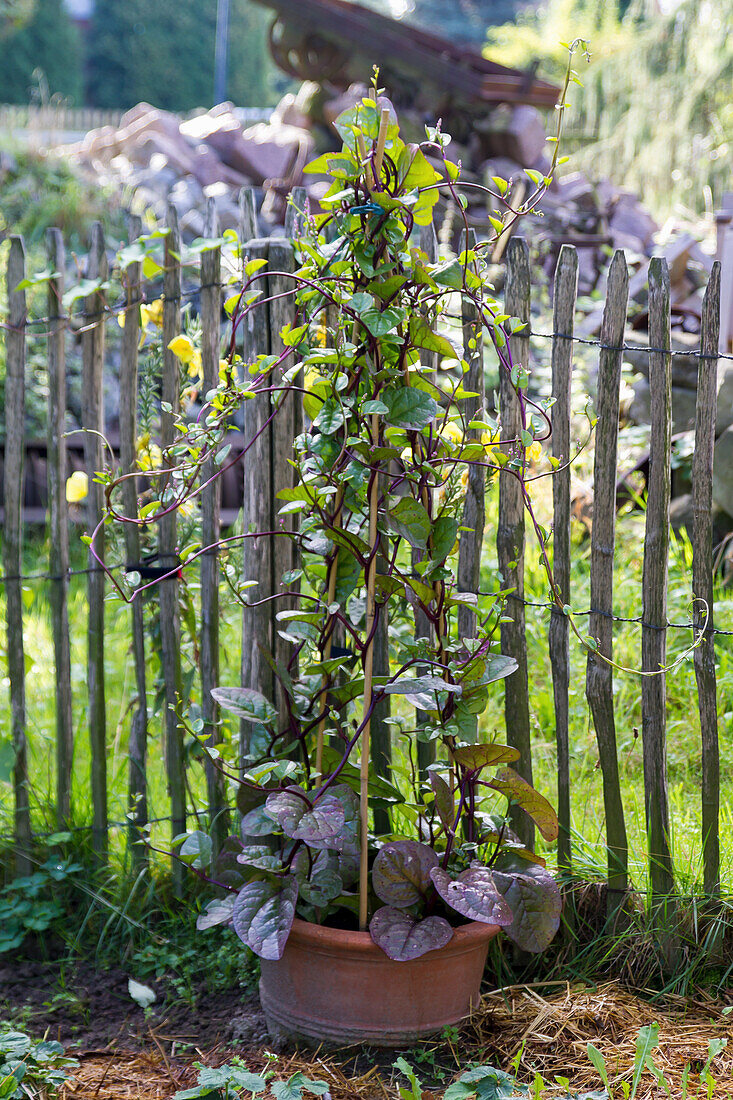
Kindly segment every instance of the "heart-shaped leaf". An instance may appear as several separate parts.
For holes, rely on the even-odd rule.
[[[388,409],[386,418],[391,425],[412,430],[418,430],[427,426],[435,417],[438,411],[438,406],[435,400],[423,391],[411,387],[387,388],[383,394],[383,399]]]
[[[196,923],[197,930],[203,930],[232,921],[235,898],[232,893],[224,898],[210,900],[205,907],[205,911],[199,914]]]
[[[244,838],[268,836],[274,834],[276,826],[274,819],[266,813],[264,806],[257,806],[242,817],[241,824],[241,833]]]
[[[477,744],[456,749],[453,753],[454,760],[460,765],[472,770],[477,770],[483,767],[518,760],[521,754],[515,749],[510,746],[495,744]]]
[[[337,800],[341,804],[344,814],[344,824],[337,837],[334,838],[333,844],[327,845],[346,856],[358,856],[359,846],[359,802],[358,797],[354,790],[346,784],[339,784],[330,788],[326,797]]]
[[[255,690],[241,687],[219,687],[211,690],[211,695],[221,708],[233,713],[248,722],[270,726],[276,725],[277,720],[277,712],[275,707],[267,700],[265,696]]]
[[[430,771],[429,779],[434,795],[435,806],[444,828],[448,830],[452,827],[455,816],[455,802],[453,793],[448,783],[435,771]]]
[[[521,949],[535,953],[543,951],[553,939],[559,927],[562,907],[562,901],[559,889],[552,875],[539,865],[522,862],[522,871],[508,871],[494,869],[494,877],[497,888],[503,894],[513,913],[513,920],[506,928],[506,933]],[[520,860],[512,860],[511,865],[519,864]]]
[[[469,867],[454,879],[443,868],[435,867],[431,870],[431,879],[436,889],[445,902],[458,913],[472,920],[500,926],[509,926],[515,917],[510,906],[502,896],[495,882],[491,869],[477,861],[473,861]]]
[[[384,906],[374,914],[370,923],[370,932],[373,942],[391,958],[396,961],[408,961],[444,946],[452,939],[453,931],[447,920],[438,916],[431,916],[423,920],[418,920],[402,910]]]
[[[261,870],[276,872],[282,869],[282,859],[265,845],[251,845],[243,848],[236,858],[239,864]]]
[[[415,677],[403,676],[385,685],[383,689],[386,694],[412,694],[417,692],[446,691],[460,695],[462,690],[460,685],[450,683],[437,676],[424,675]]]
[[[245,884],[235,899],[233,914],[233,926],[240,939],[259,957],[271,960],[281,959],[294,918],[298,894],[298,884],[293,875],[282,877],[273,877],[257,879]]]
[[[423,505],[410,496],[405,496],[391,509],[389,517],[390,524],[395,533],[404,538],[414,547],[418,549],[425,549],[431,532],[431,523],[428,513]]]
[[[431,883],[431,870],[437,868],[438,857],[434,850],[427,845],[414,841],[407,840],[388,843],[377,853],[372,870],[372,883],[377,896],[388,905],[399,909],[406,908],[424,899]]]
[[[345,816],[343,807],[339,799],[329,792],[316,802],[312,804],[311,797],[299,787],[291,787],[284,791],[274,793],[269,796],[265,805],[265,813],[275,821],[286,835],[295,840],[301,840],[309,844],[323,844],[329,847],[337,847],[335,842],[344,828]]]
[[[341,878],[336,872],[326,869],[311,876],[310,880],[303,881],[300,885],[300,897],[307,903],[317,908],[323,908],[331,901],[340,896],[343,892],[344,886]]]
[[[557,839],[559,832],[559,822],[554,809],[545,797],[538,792],[512,768],[504,768],[489,782],[489,786],[503,794],[518,805],[531,817],[546,840],[552,841]]]

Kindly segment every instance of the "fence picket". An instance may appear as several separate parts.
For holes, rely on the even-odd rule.
[[[499,475],[499,496],[497,538],[498,563],[504,587],[512,590],[505,609],[501,626],[502,652],[517,660],[517,670],[505,680],[505,718],[508,743],[521,752],[515,768],[528,782],[532,783],[532,774],[524,597],[524,559],[525,537],[524,504],[520,482],[510,470],[502,469]],[[510,339],[513,363],[528,367],[529,354],[530,294],[529,251],[526,240],[518,237],[510,241],[507,250],[505,312],[524,321],[526,328]],[[521,411],[518,396],[506,372],[503,368],[500,372],[500,413],[502,438],[517,441],[521,428]],[[515,807],[510,812],[512,826],[527,848],[533,848],[535,827],[530,818]],[[510,443],[502,449],[516,459],[523,454],[520,443]]]
[[[666,260],[656,256],[649,264],[649,341],[652,349],[649,360],[650,416],[651,425],[642,590],[642,672],[655,673],[664,666],[666,657],[667,590],[669,537],[669,506],[671,490],[671,392],[670,279]],[[675,888],[670,843],[666,756],[666,675],[645,675],[641,684],[642,726],[645,792],[651,889],[653,902],[670,896]],[[671,902],[667,902],[667,920]]]
[[[48,367],[47,480],[49,528],[50,533],[49,570],[52,577],[49,596],[52,621],[55,669],[57,824],[60,829],[70,824],[74,734],[73,730],[68,595],[69,550],[68,509],[65,493],[67,465],[65,432],[66,420],[66,359],[65,350],[66,328],[63,318],[62,300],[64,291],[65,252],[61,230],[49,229],[47,236],[47,248],[50,270],[55,273],[49,282],[48,299],[49,330],[47,352]]]
[[[553,578],[564,604],[570,604],[571,441],[571,380],[572,376],[574,317],[578,280],[578,256],[574,246],[563,245],[559,255],[554,284],[552,364],[552,453],[559,465],[553,476]],[[558,843],[558,866],[569,873],[572,865],[571,841],[569,703],[569,625],[567,617],[554,607],[550,620],[548,641],[551,661],[556,732],[559,834]]]
[[[146,848],[140,841],[141,831],[148,821],[147,754],[148,724],[144,608],[142,598],[136,598],[131,605],[131,634],[137,701],[131,720],[128,747],[128,844],[135,864],[143,865],[147,858]],[[122,339],[120,369],[120,460],[122,474],[128,474],[137,468],[138,350],[140,331],[139,303],[142,297],[142,268],[140,262],[133,262],[124,273],[125,321]],[[134,565],[140,561],[140,532],[136,523],[125,523],[124,528],[125,550],[127,561]],[[138,487],[136,478],[130,476],[122,484],[123,509],[128,517],[136,518],[138,513]],[[130,219],[128,237],[130,242],[137,240],[142,231],[141,220],[135,216]]]
[[[25,291],[16,289],[25,278],[25,251],[22,238],[12,235],[6,277],[9,314],[9,325],[6,338],[5,418],[4,505],[3,566],[7,578],[5,586],[6,598],[7,662],[10,685],[11,733],[14,756],[13,771],[15,852],[15,867],[17,875],[29,875],[33,869],[30,855],[32,835],[31,828],[26,720],[25,660],[23,634],[22,573],[23,474],[24,454],[23,438],[25,417],[26,303]]]
[[[182,700],[182,677],[180,647],[181,635],[177,575],[160,582],[159,595],[162,669],[165,685],[165,724],[168,788],[171,806],[171,834],[173,838],[186,830],[186,802],[183,728],[175,711]],[[164,452],[175,440],[175,420],[180,401],[179,364],[169,345],[180,332],[181,285],[180,238],[176,209],[168,205],[164,263],[163,350],[162,399],[172,411],[161,411],[161,446]],[[168,569],[173,569],[177,562],[177,515],[175,509],[159,521],[159,549],[161,564]],[[183,868],[175,858],[172,862],[173,882],[176,893],[180,894],[183,886]],[[164,500],[169,478],[161,479]]]
[[[586,692],[594,723],[602,772],[608,863],[609,913],[615,911],[622,902],[628,883],[628,846],[623,805],[620,788],[613,696],[613,675],[611,666],[601,657],[612,658],[613,646],[613,575],[615,542],[617,449],[623,336],[625,327],[628,297],[628,269],[623,251],[617,250],[610,265],[600,339],[594,468],[590,590],[591,614],[589,620],[589,635],[597,641],[599,657],[589,652],[587,661]]]
[[[715,662],[713,563],[712,483],[717,401],[717,356],[720,322],[721,266],[717,261],[712,268],[703,302],[696,407],[695,444],[692,467],[693,521],[693,621],[696,638],[702,634],[702,640],[695,650],[694,657],[701,731],[702,763],[701,795],[702,811],[703,875],[704,892],[710,896],[720,893],[720,849],[719,826],[720,802],[720,758],[719,754]],[[706,602],[707,612],[699,602],[700,598]]]
[[[87,657],[88,717],[91,751],[91,783],[93,816],[92,847],[98,859],[106,863],[108,852],[105,671],[104,667],[105,643],[104,605],[105,575],[99,568],[98,559],[105,561],[105,531],[101,523],[104,509],[103,486],[94,482],[95,474],[104,468],[104,406],[103,381],[105,338],[104,292],[100,290],[85,297],[85,329],[82,339],[82,414],[84,430],[84,450],[87,479],[87,519],[90,535],[98,528],[95,540],[96,557],[89,551]],[[87,270],[87,278],[105,282],[108,274],[103,227],[97,221],[92,230]]]
[[[219,556],[213,549],[201,557],[201,673],[203,734],[207,743],[214,745],[219,741],[218,727],[219,709],[210,691],[219,685]],[[201,308],[203,392],[207,393],[218,386],[221,337],[221,248],[205,250],[201,258]],[[220,538],[221,482],[215,476],[216,468],[213,458],[206,462],[202,470],[202,482],[212,481],[201,493],[202,538],[204,547],[214,546]],[[215,853],[219,851],[227,834],[226,799],[222,773],[207,755],[205,762],[210,826]],[[219,228],[215,200],[210,198],[207,205],[205,236],[212,241],[218,236]]]

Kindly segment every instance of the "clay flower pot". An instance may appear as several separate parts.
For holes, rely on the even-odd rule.
[[[395,962],[373,943],[368,932],[346,931],[317,925],[295,918],[282,959],[261,961],[260,999],[271,1034],[310,1043],[340,1045],[363,1043],[384,1047],[401,1047],[458,1022],[478,1004],[489,941],[499,932],[498,926],[474,922],[456,928],[449,944],[409,962]]]

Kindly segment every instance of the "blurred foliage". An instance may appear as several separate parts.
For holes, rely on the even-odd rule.
[[[199,106],[210,107],[213,101],[214,63],[217,2],[213,0],[158,0],[153,6],[146,0],[97,0],[90,36],[88,66],[88,100],[96,106],[126,109],[143,100],[167,110],[186,111]],[[267,31],[270,13],[249,0],[232,0],[230,17],[227,96],[240,106],[267,106],[277,99],[278,78],[267,48]]]
[[[51,95],[60,95],[77,104],[83,101],[83,62],[81,38],[77,29],[65,11],[62,0],[35,0],[34,4],[25,0],[0,2],[0,102],[23,104],[28,102],[34,86],[38,85],[37,72],[43,73]]]
[[[508,24],[490,31],[486,55],[505,64],[523,66],[538,57],[542,74],[557,78],[567,53],[560,44],[581,36],[590,39],[591,63],[577,66],[584,86],[574,89],[566,137],[581,146],[572,158],[572,168],[586,171],[594,177],[606,176],[639,192],[646,204],[664,216],[680,203],[698,213],[718,203],[724,190],[730,189],[730,166],[733,147],[733,3],[729,0],[683,0],[675,10],[661,16],[642,0],[634,0],[623,13],[618,4],[604,0],[550,0],[541,10],[523,13],[516,25]]]
[[[426,31],[481,48],[485,40],[487,27],[512,20],[520,9],[528,6],[521,0],[430,0],[358,0],[359,3],[365,4],[388,16],[399,18],[407,23],[414,23]]]

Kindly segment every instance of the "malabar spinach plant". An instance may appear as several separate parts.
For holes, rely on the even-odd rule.
[[[179,857],[221,889],[198,919],[199,929],[230,922],[244,943],[264,959],[280,958],[296,915],[310,921],[358,925],[394,960],[410,960],[450,942],[455,926],[470,919],[501,927],[524,950],[541,951],[559,928],[561,895],[542,858],[525,849],[487,799],[500,794],[529,813],[548,842],[557,838],[557,819],[549,803],[510,766],[520,758],[516,749],[480,739],[477,722],[495,682],[513,673],[516,663],[499,652],[497,637],[502,605],[502,578],[488,597],[460,587],[456,556],[475,523],[475,497],[500,469],[520,480],[528,507],[527,460],[550,432],[546,408],[528,398],[528,365],[513,362],[508,338],[523,323],[504,314],[488,283],[487,246],[465,247],[457,256],[433,260],[420,245],[419,227],[430,225],[440,190],[448,190],[460,210],[459,167],[446,156],[450,138],[437,126],[420,145],[403,141],[391,103],[379,93],[375,83],[371,94],[336,120],[343,149],[319,158],[308,169],[331,179],[317,216],[304,212],[306,227],[296,245],[296,272],[270,272],[244,256],[244,282],[227,304],[233,319],[229,355],[196,423],[178,418],[179,438],[150,476],[161,485],[136,518],[123,515],[117,492],[121,479],[106,474],[106,522],[154,523],[201,491],[201,469],[216,454],[214,477],[227,466],[225,426],[243,401],[269,394],[271,424],[290,393],[301,393],[307,422],[293,446],[294,486],[280,489],[282,527],[268,534],[296,542],[299,567],[287,573],[276,596],[248,595],[247,580],[229,586],[242,600],[281,599],[280,632],[291,645],[290,659],[273,665],[279,696],[271,700],[248,688],[221,686],[214,694],[221,707],[252,727],[245,759],[231,763],[208,747],[218,767],[237,787],[241,826],[218,853],[202,830],[179,839]],[[266,274],[290,279],[295,318],[281,333],[284,350],[244,364],[245,381],[238,380],[237,333],[260,304]],[[480,341],[493,350],[518,393],[522,427],[517,438],[507,438],[468,383],[470,351]],[[371,736],[376,708],[392,697],[399,701],[392,723],[407,746],[412,770],[391,780],[372,763]],[[491,223],[496,235],[533,208],[551,178],[536,177],[536,192],[516,210],[505,180],[486,194],[501,208]],[[451,318],[465,304],[474,318],[467,359],[451,338]],[[374,663],[378,637],[389,638],[389,661]],[[180,557],[184,568],[212,548],[192,548]],[[220,549],[264,532],[247,531],[222,541]],[[112,577],[113,586],[127,599],[139,596],[149,583],[130,594]],[[416,767],[417,743],[430,747]],[[194,735],[204,728],[200,720],[190,720]]]

